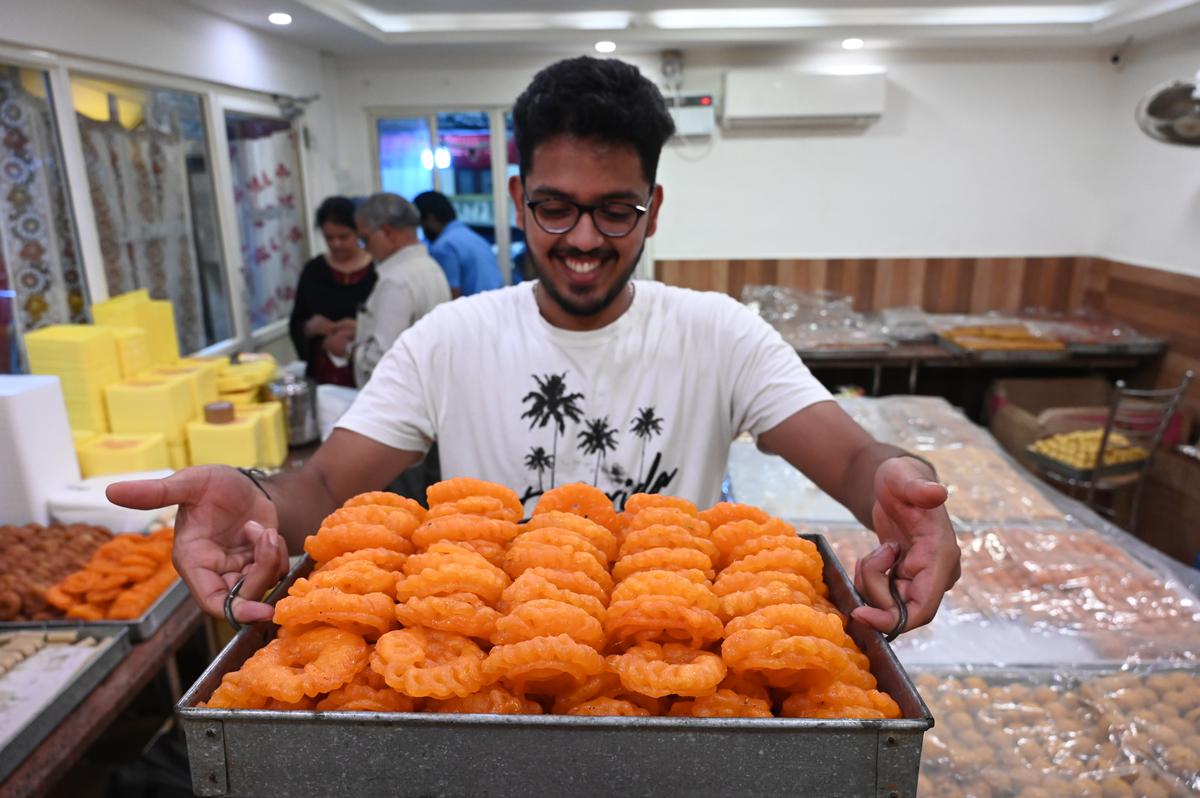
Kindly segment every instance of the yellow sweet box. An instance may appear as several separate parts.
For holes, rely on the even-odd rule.
[[[161,469],[169,467],[168,449],[165,438],[160,434],[103,434],[79,447],[78,453],[82,475],[86,478],[100,475]]]
[[[106,326],[104,329],[110,330],[113,334],[122,378],[128,379],[135,377],[152,366],[151,354],[147,334],[141,327],[130,327]]]
[[[121,375],[116,341],[110,330],[89,325],[54,325],[28,333],[25,338],[31,373],[57,376],[61,384],[70,423],[73,428],[104,432],[110,429],[103,393],[106,386],[121,380]]]
[[[287,428],[282,405],[278,402],[267,402],[239,405],[235,405],[235,416],[241,418],[260,417],[262,422],[259,428],[259,465],[277,468],[282,466],[288,455]]]
[[[187,425],[187,434],[191,460],[193,465],[222,464],[240,467],[254,467],[261,465],[259,449],[260,430],[264,423],[264,418],[259,415],[251,415],[227,423],[215,424],[204,421],[193,421]]]
[[[235,392],[242,392],[257,388],[271,380],[276,374],[276,362],[272,359],[256,359],[232,364],[221,374],[218,380],[218,390],[223,394]]]
[[[179,443],[168,443],[168,458],[170,467],[175,470],[180,470],[191,465],[190,451],[187,441]]]
[[[149,315],[145,306],[150,300],[148,289],[136,289],[101,302],[93,303],[91,309],[94,323],[99,326],[114,326],[135,327],[146,329],[149,323]]]
[[[228,357],[214,356],[203,356],[195,355],[193,356],[181,358],[180,363],[187,365],[198,365],[207,367],[213,370],[214,374],[218,377],[226,371],[230,365],[230,361]]]
[[[185,426],[197,415],[193,390],[186,379],[176,376],[145,376],[108,386],[105,390],[108,409],[113,431],[119,433],[162,433],[169,443],[181,443],[186,437]]]
[[[149,332],[152,358],[156,364],[167,365],[176,363],[180,358],[178,343],[178,337],[172,304],[166,300],[150,300],[148,310],[150,327]]]
[[[92,305],[92,316],[97,326],[109,326],[137,327],[145,331],[152,363],[158,365],[174,364],[179,360],[178,341],[173,309],[169,301],[151,299],[146,289],[139,289]]]
[[[194,416],[199,416],[203,414],[203,408],[205,404],[218,400],[218,395],[215,370],[207,366],[197,366],[181,364],[166,366],[156,366],[146,372],[144,376],[153,376],[177,377],[186,381],[194,397]]]

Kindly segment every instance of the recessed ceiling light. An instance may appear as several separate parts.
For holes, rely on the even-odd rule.
[[[606,54],[614,52],[616,48],[615,42],[606,40],[596,42],[594,46],[597,52]]]
[[[862,49],[864,45],[864,41],[860,38],[847,38],[842,41],[842,47],[847,50],[855,50]]]
[[[292,17],[290,14],[282,12],[275,12],[268,15],[268,21],[272,24],[282,26],[290,25],[292,21]]]

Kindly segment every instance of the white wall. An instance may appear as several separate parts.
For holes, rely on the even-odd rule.
[[[1192,31],[1131,50],[1126,59],[1127,65],[1117,77],[1116,97],[1107,120],[1111,146],[1103,161],[1106,177],[1102,199],[1105,222],[1097,251],[1106,257],[1200,276],[1200,148],[1162,144],[1141,133],[1134,121],[1134,110],[1139,100],[1154,87],[1167,81],[1187,79],[1200,70],[1200,32]]]

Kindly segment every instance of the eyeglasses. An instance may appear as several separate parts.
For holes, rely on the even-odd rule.
[[[546,199],[530,201],[526,197],[526,205],[532,211],[535,222],[545,232],[554,235],[565,234],[575,227],[583,213],[589,213],[597,230],[604,236],[617,238],[626,236],[632,232],[649,208],[643,205],[614,201],[591,205],[584,204],[564,199]]]

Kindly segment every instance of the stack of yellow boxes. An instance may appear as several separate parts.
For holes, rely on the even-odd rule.
[[[173,311],[168,301],[152,300],[143,288],[92,306],[95,325],[58,325],[26,335],[32,373],[58,375],[63,387],[76,450],[84,476],[214,463],[242,466],[279,467],[287,456],[287,432],[281,404],[274,402],[259,403],[262,386],[276,375],[276,363],[269,355],[252,355],[233,365],[224,357],[179,357]],[[221,399],[236,404],[236,412],[226,423],[212,424],[205,420],[205,407]]]

